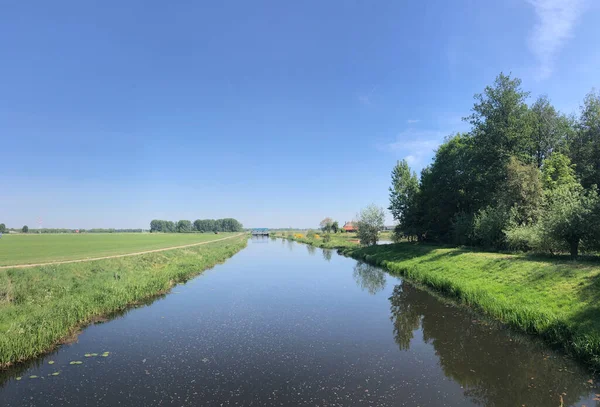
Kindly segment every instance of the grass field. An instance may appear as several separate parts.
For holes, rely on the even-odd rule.
[[[3,235],[0,241],[0,266],[24,264],[32,264],[109,256],[172,247],[218,239],[233,235],[233,233],[222,233],[218,234],[206,233],[175,233],[171,234],[155,233],[103,233],[93,234],[33,234]]]
[[[575,262],[563,257],[539,257],[522,254],[493,253],[423,244],[403,243],[362,248],[342,235],[333,237],[327,244],[321,239],[293,238],[298,241],[322,247],[339,248],[343,254],[382,267],[392,273],[422,284],[483,312],[521,331],[539,335],[551,344],[560,347],[600,370],[600,263],[596,260],[582,260]]]
[[[100,317],[125,308],[129,305],[169,290],[175,283],[183,281],[227,259],[246,246],[247,235],[240,236],[203,245],[146,254],[87,262],[19,268],[0,269],[0,367],[5,366],[34,357],[53,348],[61,339],[73,334],[82,326]],[[60,239],[64,236],[50,236],[50,242],[53,238]],[[116,236],[121,240],[129,235]],[[36,239],[28,236],[22,239]],[[179,244],[187,242],[178,239]],[[108,239],[114,236],[103,236]],[[204,239],[210,238],[205,234]]]

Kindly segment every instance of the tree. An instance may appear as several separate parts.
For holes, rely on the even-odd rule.
[[[542,184],[544,189],[549,190],[553,190],[559,187],[564,186],[573,185],[578,183],[575,173],[575,167],[567,156],[560,153],[553,153],[550,157],[544,160],[542,171]]]
[[[475,95],[476,102],[473,107],[473,113],[465,119],[472,124],[473,144],[475,156],[473,160],[475,177],[477,184],[476,197],[485,199],[476,210],[485,207],[494,203],[495,194],[501,186],[506,176],[506,166],[511,156],[515,157],[525,163],[531,162],[531,122],[527,104],[525,102],[530,93],[521,90],[521,80],[501,73],[496,79],[493,86],[487,86],[482,94]]]
[[[182,233],[187,232],[191,232],[192,230],[192,225],[191,221],[187,220],[180,220],[177,224],[177,232]]]
[[[539,97],[531,107],[529,112],[531,124],[531,155],[539,169],[542,165],[544,160],[548,158],[551,153],[564,149],[567,141],[572,135],[573,128],[568,118],[559,114],[551,104],[547,96],[544,95]]]
[[[329,233],[331,230],[331,226],[332,228],[333,221],[331,218],[327,217],[321,221],[319,225],[321,230],[325,233]]]
[[[518,224],[531,224],[537,221],[543,202],[543,191],[540,171],[535,164],[524,164],[514,157],[511,157],[507,165],[506,171],[507,175],[503,186],[498,194],[499,198],[498,200],[501,206],[508,210],[512,209],[512,220]]]
[[[164,221],[155,219],[150,222],[150,231],[151,233],[156,232],[163,232],[164,230]]]
[[[173,233],[177,232],[176,226],[175,222],[171,221],[163,221],[164,223],[163,227],[163,231],[167,233]]]
[[[593,185],[600,185],[600,93],[593,91],[587,95],[581,108],[580,115],[577,126],[577,130],[570,147],[571,157],[582,184],[585,188],[589,188]]]
[[[392,172],[392,184],[389,189],[389,194],[390,204],[389,209],[394,219],[398,222],[402,229],[408,229],[410,216],[410,211],[415,207],[417,196],[419,189],[418,179],[416,173],[412,172],[406,160],[398,161]]]
[[[339,230],[339,228],[340,230],[338,221],[334,221],[331,225],[331,229],[333,233],[338,233]]]
[[[544,239],[551,248],[567,249],[574,260],[578,257],[580,245],[584,245],[586,249],[597,248],[600,240],[600,200],[595,186],[586,192],[579,184],[559,186],[548,193],[548,205],[541,222],[541,228]]]
[[[373,204],[361,210],[361,211],[357,216],[358,221],[357,222],[358,228],[357,235],[362,245],[368,246],[377,244],[379,237],[379,232],[384,226],[385,214],[383,209]]]
[[[22,232],[24,233],[28,233],[29,229],[27,225],[24,225],[22,228]]]
[[[4,223],[1,223],[0,226],[0,233],[5,233],[6,231],[6,227]]]
[[[448,241],[452,240],[453,220],[459,213],[472,214],[484,206],[489,200],[490,188],[483,185],[482,180],[475,164],[475,140],[473,136],[468,134],[458,134],[446,139],[444,143],[438,148],[433,163],[422,171],[417,201],[410,213],[405,228],[410,230],[420,239]]]

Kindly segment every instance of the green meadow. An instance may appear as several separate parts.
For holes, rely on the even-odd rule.
[[[0,266],[24,264],[34,264],[59,261],[75,260],[116,255],[173,247],[204,242],[234,235],[234,233],[222,233],[218,234],[208,233],[88,233],[79,234],[72,233],[68,234],[4,234],[0,240]]]
[[[241,234],[227,239],[196,246],[138,255],[85,262],[18,268],[0,269],[0,367],[29,359],[48,351],[64,340],[77,334],[80,328],[107,315],[167,291],[175,284],[182,282],[227,259],[246,246],[247,235]],[[57,250],[67,242],[78,242],[80,251],[70,250],[71,254],[95,256],[110,253],[121,253],[126,249],[105,242],[134,240],[126,248],[130,251],[205,241],[225,237],[221,235],[161,235],[157,239],[153,236],[124,234],[115,236],[59,236],[25,236],[17,238],[13,247],[27,247],[29,241],[47,242]],[[35,261],[59,260],[67,257],[56,258],[49,249],[44,255],[38,254]],[[102,248],[89,248],[80,242],[94,242],[105,243]],[[6,258],[13,262],[23,257],[13,255]],[[13,236],[8,239],[2,238],[2,243],[10,242]]]

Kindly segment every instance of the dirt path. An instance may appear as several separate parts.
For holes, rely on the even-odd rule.
[[[178,246],[164,248],[144,251],[138,252],[106,256],[102,257],[90,258],[71,260],[52,262],[32,264],[24,264],[4,266],[0,266],[0,269],[37,267],[38,266],[54,265],[85,262],[108,259],[126,257],[171,250],[207,244],[234,238],[245,234],[243,232],[236,235],[218,239],[202,242]]]

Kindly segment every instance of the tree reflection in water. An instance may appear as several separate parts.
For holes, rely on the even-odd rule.
[[[395,340],[401,350],[408,350],[415,333],[420,327],[425,342],[432,345],[445,375],[463,386],[465,395],[476,403],[487,406],[558,406],[562,395],[565,407],[576,403],[580,397],[589,395],[591,386],[587,382],[591,376],[582,366],[563,356],[555,354],[539,341],[514,333],[488,322],[479,320],[478,316],[463,309],[443,303],[430,294],[403,281],[394,288],[391,303],[391,316]]]
[[[309,244],[308,244],[304,246],[308,247],[307,248],[307,252],[308,250],[309,255],[314,256],[316,251],[316,248],[313,246]]]
[[[384,289],[386,285],[386,273],[382,269],[359,261],[354,267],[353,276],[358,286],[367,291],[372,295]]]
[[[329,249],[321,249],[323,250],[322,255],[323,253],[323,258],[328,262],[330,262],[332,258],[332,254],[333,250]]]

